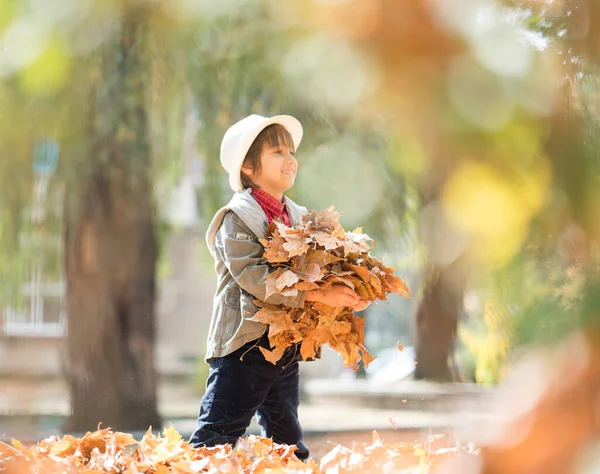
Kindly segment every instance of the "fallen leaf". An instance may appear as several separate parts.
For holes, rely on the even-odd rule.
[[[274,365],[280,360],[283,355],[284,350],[278,350],[276,349],[272,351],[267,349],[263,347],[259,348],[266,360]]]

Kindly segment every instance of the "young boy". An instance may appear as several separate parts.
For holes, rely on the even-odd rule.
[[[276,365],[267,362],[258,347],[270,348],[267,325],[247,320],[258,310],[253,299],[299,309],[308,301],[318,301],[331,306],[349,306],[361,311],[368,304],[346,285],[335,285],[324,291],[301,292],[295,297],[286,297],[276,294],[266,297],[265,279],[274,269],[262,260],[264,249],[258,240],[264,237],[268,224],[277,218],[289,226],[299,223],[307,210],[283,195],[294,184],[299,162],[293,157],[303,135],[302,125],[294,117],[282,115],[269,118],[251,114],[228,129],[221,144],[221,163],[229,175],[230,186],[236,192],[228,205],[217,212],[210,225],[206,236],[208,247],[215,260],[217,285],[209,331],[206,359],[210,365],[205,394],[201,403],[197,427],[189,442],[196,447],[229,443],[234,444],[245,432],[256,412],[263,435],[279,443],[298,446],[297,457],[304,460],[308,457],[308,449],[302,442],[302,432],[298,419],[299,391],[298,346],[289,347]]]

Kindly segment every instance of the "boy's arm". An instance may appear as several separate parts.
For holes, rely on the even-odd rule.
[[[224,262],[232,276],[241,288],[258,299],[269,304],[281,304],[288,307],[303,308],[306,295],[306,291],[299,291],[296,297],[286,297],[279,294],[273,294],[266,298],[266,290],[265,279],[274,270],[271,266],[264,263],[262,256],[264,252],[263,246],[257,241],[252,239],[250,231],[245,228],[234,213],[228,213],[225,217],[216,240],[217,249],[223,258]]]

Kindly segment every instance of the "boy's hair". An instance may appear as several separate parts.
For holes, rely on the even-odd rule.
[[[283,145],[295,151],[294,143],[291,135],[285,127],[279,124],[272,124],[263,129],[252,143],[246,155],[242,166],[252,169],[255,175],[260,174],[261,170],[261,163],[260,156],[265,146],[274,147]],[[249,176],[240,170],[241,181],[244,189],[250,188],[255,189],[258,187]]]

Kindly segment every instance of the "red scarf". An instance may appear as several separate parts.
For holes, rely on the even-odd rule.
[[[287,211],[287,207],[285,203],[285,198],[283,203],[279,201],[261,189],[252,189],[251,194],[258,203],[265,213],[269,224],[276,219],[280,221],[282,220],[287,226],[291,226],[291,222]]]

